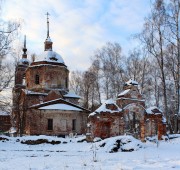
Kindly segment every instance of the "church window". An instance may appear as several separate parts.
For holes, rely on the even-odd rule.
[[[66,88],[68,88],[68,78],[66,76],[66,83],[65,81],[66,85]]]
[[[35,84],[39,84],[39,75],[36,75],[35,78]]]
[[[53,119],[48,119],[48,130],[53,130]]]
[[[73,119],[72,122],[72,130],[76,130],[76,119]]]

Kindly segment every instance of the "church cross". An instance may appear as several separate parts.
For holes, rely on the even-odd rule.
[[[51,15],[47,12],[45,15],[47,15],[47,39],[49,36],[49,15]]]

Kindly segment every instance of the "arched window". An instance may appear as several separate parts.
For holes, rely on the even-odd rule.
[[[35,78],[35,84],[39,84],[39,75],[36,75]]]

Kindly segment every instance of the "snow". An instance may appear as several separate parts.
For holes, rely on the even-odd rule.
[[[120,97],[119,99],[130,100],[135,101],[139,101],[144,102],[145,100],[144,99],[140,100],[139,99],[131,98]]]
[[[30,61],[26,58],[22,58],[20,59],[18,64],[24,64],[29,65]]]
[[[64,64],[64,61],[61,55],[53,51],[44,51],[43,53],[39,55],[40,58],[44,58],[41,60],[37,60],[34,62],[42,61],[46,61],[60,63]]]
[[[39,95],[49,95],[47,93],[43,93],[31,91],[26,89],[23,89],[23,90],[25,93],[26,94]]]
[[[104,143],[104,147],[103,149],[107,152],[111,153],[115,147],[118,149],[118,151],[135,151],[139,150],[139,149],[144,147],[142,142],[136,139],[131,136],[115,136],[117,137],[113,137],[105,139],[99,142],[98,143],[99,147],[102,147]],[[117,148],[117,142],[119,141],[120,146]]]
[[[1,116],[5,116],[10,115],[9,112],[4,111],[0,110],[0,114]]]
[[[9,133],[16,133],[17,131],[15,127],[11,127],[9,131]]]
[[[130,89],[126,89],[128,90],[125,90],[119,94],[118,95],[118,96],[122,96],[126,94],[130,91]]]
[[[38,108],[41,110],[60,110],[75,111],[82,111],[82,109],[72,106],[65,104],[54,104],[46,106],[45,106]]]
[[[154,115],[162,114],[162,111],[155,106],[153,106],[147,109],[146,110],[147,114],[156,114]],[[157,111],[159,112],[154,112]]]
[[[64,96],[64,97],[73,98],[81,98],[81,97],[77,95],[73,92],[69,92],[65,95]]]
[[[52,42],[49,36],[48,38],[47,36],[46,41],[48,42]]]
[[[129,139],[129,137],[122,136],[106,139],[99,142],[94,143],[90,143],[84,142],[80,143],[76,142],[83,137],[73,138],[61,138],[49,136],[30,136],[26,137],[8,137],[9,141],[0,142],[0,169],[9,170],[15,169],[22,170],[61,170],[59,169],[68,170],[101,170],[116,170],[120,169],[133,170],[158,170],[162,169],[167,170],[171,169],[178,170],[180,169],[180,139],[179,137],[172,139],[168,141],[159,141],[159,145],[158,148],[156,143],[148,141],[142,145],[144,146],[132,152],[124,152],[120,151],[113,153],[109,153],[108,147],[109,145],[109,149],[113,145],[117,138],[124,138],[124,140]],[[47,144],[31,145],[21,144],[20,141],[29,140],[35,140],[37,139],[47,139],[50,141],[61,141],[61,143],[56,145]],[[137,141],[132,139],[132,145],[137,146],[133,144],[137,143],[141,143],[138,139]],[[99,147],[100,142],[106,142],[106,145],[103,147]],[[6,136],[0,136],[1,138]]]
[[[124,84],[128,85],[138,85],[138,82],[131,79]]]
[[[123,111],[122,110],[122,109],[118,107],[113,99],[108,99],[110,100],[106,100],[100,107],[90,114],[89,115],[89,116],[93,116],[97,114],[98,112],[98,114],[102,112],[106,112],[115,113]],[[115,105],[117,109],[115,110],[111,110],[107,108],[106,109],[106,104],[114,104]]]

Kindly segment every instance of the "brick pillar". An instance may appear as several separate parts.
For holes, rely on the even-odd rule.
[[[161,140],[162,139],[163,131],[163,127],[162,123],[159,122],[158,125],[158,140]]]
[[[166,135],[166,124],[163,124],[163,135]]]
[[[141,121],[140,124],[140,138],[143,143],[145,140],[145,125],[144,121]]]

